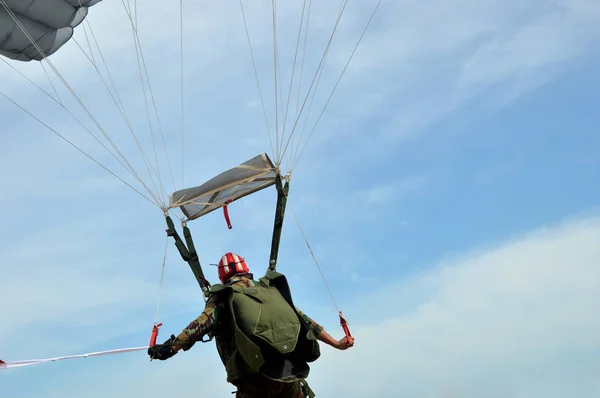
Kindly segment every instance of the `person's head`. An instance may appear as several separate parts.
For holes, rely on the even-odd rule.
[[[236,254],[229,252],[222,256],[222,257],[218,264],[218,273],[221,283],[225,284],[229,278],[236,274],[242,274],[249,273],[249,268],[246,263],[244,259],[240,256]]]

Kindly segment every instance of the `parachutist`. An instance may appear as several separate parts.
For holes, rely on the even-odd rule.
[[[320,325],[306,315],[294,305],[288,283],[285,276],[269,269],[264,277],[255,281],[245,260],[239,255],[227,253],[221,259],[218,265],[219,278],[222,284],[212,286],[202,314],[188,325],[176,338],[173,334],[165,343],[151,347],[148,352],[152,359],[166,360],[174,356],[182,349],[186,351],[208,334],[214,335],[218,351],[227,374],[227,381],[237,387],[236,398],[249,398],[270,396],[284,398],[315,397],[306,380],[310,370],[309,364],[320,357],[319,340],[339,350],[346,350],[354,345],[354,338],[348,335],[339,340],[334,338]]]

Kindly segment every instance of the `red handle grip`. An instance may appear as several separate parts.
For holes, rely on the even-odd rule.
[[[159,329],[161,325],[162,327],[162,323],[157,324],[155,323],[152,330],[150,341],[150,347],[156,345],[156,341],[159,333]]]
[[[350,333],[347,321],[343,315],[341,311],[339,313],[340,321],[340,325],[341,325],[343,329],[347,339],[350,339],[351,335],[351,333]]]

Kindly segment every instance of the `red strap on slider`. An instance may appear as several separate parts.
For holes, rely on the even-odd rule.
[[[227,200],[229,201],[226,201],[223,207],[223,211],[225,219],[227,223],[229,229],[232,229],[232,225],[230,219],[228,211],[228,207],[227,205],[233,201],[231,200]]]

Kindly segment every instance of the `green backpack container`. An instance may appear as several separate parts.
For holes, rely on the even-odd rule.
[[[270,270],[260,279],[256,286],[249,288],[242,288],[235,286],[214,285],[211,289],[212,294],[226,295],[232,320],[236,349],[227,368],[229,382],[233,381],[248,374],[260,372],[271,378],[283,381],[294,378],[307,378],[309,370],[307,363],[316,360],[320,355],[319,345],[315,335],[303,318],[298,313],[293,303],[288,283],[284,275]],[[278,367],[293,367],[293,371],[286,371]]]

